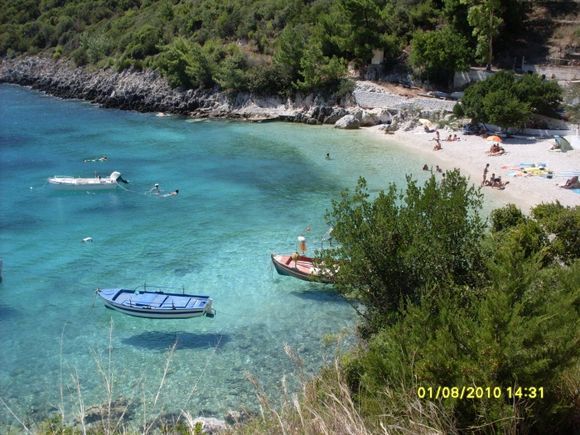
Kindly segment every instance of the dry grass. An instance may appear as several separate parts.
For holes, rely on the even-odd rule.
[[[286,378],[282,378],[281,405],[275,405],[254,376],[245,374],[255,389],[259,415],[247,421],[236,424],[225,430],[224,434],[294,434],[315,435],[442,434],[456,434],[454,421],[439,404],[417,399],[415,386],[402,386],[394,390],[384,390],[380,401],[382,409],[371,420],[364,416],[344,377],[343,372],[337,359],[317,377],[312,379],[306,375],[303,361],[293,349],[286,345],[283,350],[296,368],[297,379],[302,387],[298,393],[288,392]],[[175,352],[175,345],[168,351],[162,375],[153,397],[149,398],[141,379],[137,384],[136,391],[141,386],[141,396],[128,399],[116,399],[116,379],[113,367],[113,325],[111,321],[109,332],[109,345],[103,359],[94,352],[98,372],[101,377],[105,395],[104,404],[86,406],[81,387],[81,380],[73,368],[71,375],[74,387],[75,406],[69,412],[75,417],[72,425],[64,404],[65,400],[61,369],[60,404],[56,418],[30,426],[14,412],[0,396],[0,404],[6,407],[21,427],[18,433],[48,434],[145,434],[164,433],[197,434],[204,433],[201,424],[187,411],[188,403],[184,403],[181,412],[171,421],[161,421],[159,415],[162,411],[159,407],[161,393],[165,385]],[[136,409],[140,410],[141,421],[138,428],[129,425],[129,418],[134,414]],[[197,380],[193,385],[189,399],[196,392]]]
[[[435,403],[417,399],[415,388],[399,389],[395,392],[390,390],[385,390],[382,402],[384,408],[382,413],[371,420],[364,417],[344,378],[339,362],[335,360],[333,366],[323,371],[322,375],[307,382],[303,378],[302,389],[298,394],[291,394],[283,387],[283,404],[276,408],[272,406],[272,402],[256,379],[248,373],[247,378],[254,385],[261,415],[251,420],[237,425],[227,431],[228,434],[276,434],[331,435],[426,434],[456,434],[454,421],[442,407]],[[298,356],[289,347],[285,346],[285,351],[292,361],[300,368],[302,363]],[[400,394],[406,390],[409,394]]]

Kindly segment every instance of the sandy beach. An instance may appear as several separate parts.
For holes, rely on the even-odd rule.
[[[501,178],[503,182],[509,182],[503,191],[486,186],[482,190],[498,207],[512,202],[528,213],[530,208],[541,203],[557,201],[566,206],[580,206],[580,194],[558,186],[574,175],[580,175],[580,137],[568,136],[566,137],[575,149],[567,152],[549,150],[554,143],[554,139],[507,138],[501,144],[506,152],[498,156],[488,156],[491,143],[480,136],[458,134],[460,141],[446,142],[448,135],[458,133],[450,130],[439,129],[442,149],[437,151],[432,150],[435,144],[435,133],[426,133],[420,126],[410,131],[398,131],[393,134],[386,134],[377,126],[365,128],[367,132],[384,137],[385,141],[394,141],[414,152],[424,155],[425,163],[434,170],[437,164],[443,171],[458,168],[477,185],[481,184],[486,163],[490,164],[488,178],[493,173]],[[531,165],[540,166],[545,165],[546,171],[539,171]],[[545,176],[548,171],[552,171],[552,179]]]

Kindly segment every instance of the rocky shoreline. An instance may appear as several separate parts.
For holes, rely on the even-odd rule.
[[[183,90],[171,88],[165,79],[156,71],[142,71],[128,70],[117,72],[111,69],[99,70],[86,67],[76,67],[66,61],[36,56],[29,56],[13,59],[2,59],[0,66],[0,82],[29,86],[57,97],[81,99],[99,104],[104,107],[145,112],[160,112],[177,114],[198,118],[223,118],[256,121],[287,121],[318,125],[323,124],[335,124],[341,120],[336,126],[340,128],[355,128],[387,123],[410,109],[421,112],[449,111],[451,107],[448,102],[418,98],[408,99],[382,91],[368,82],[358,82],[354,92],[340,101],[330,102],[317,95],[298,96],[293,100],[285,100],[278,96],[262,97],[247,93],[229,94],[215,90]]]

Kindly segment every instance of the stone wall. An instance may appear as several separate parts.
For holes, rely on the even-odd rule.
[[[574,66],[561,66],[539,65],[523,65],[523,71],[528,72],[534,72],[540,75],[545,75],[546,78],[554,80],[561,82],[566,82],[580,80],[580,67]]]
[[[495,73],[481,69],[475,69],[473,68],[468,71],[464,72],[457,72],[454,74],[453,85],[453,90],[461,90],[471,83],[484,80]]]
[[[451,112],[456,102],[435,98],[414,97],[412,98],[404,97],[387,91],[380,86],[370,82],[358,81],[353,94],[356,104],[362,108],[366,109],[373,108],[381,108],[399,111],[416,109],[422,112]]]

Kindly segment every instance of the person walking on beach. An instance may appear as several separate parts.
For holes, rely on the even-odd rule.
[[[483,179],[481,185],[484,186],[486,184],[487,176],[489,169],[490,164],[488,163],[487,163],[484,169],[483,174]]]

